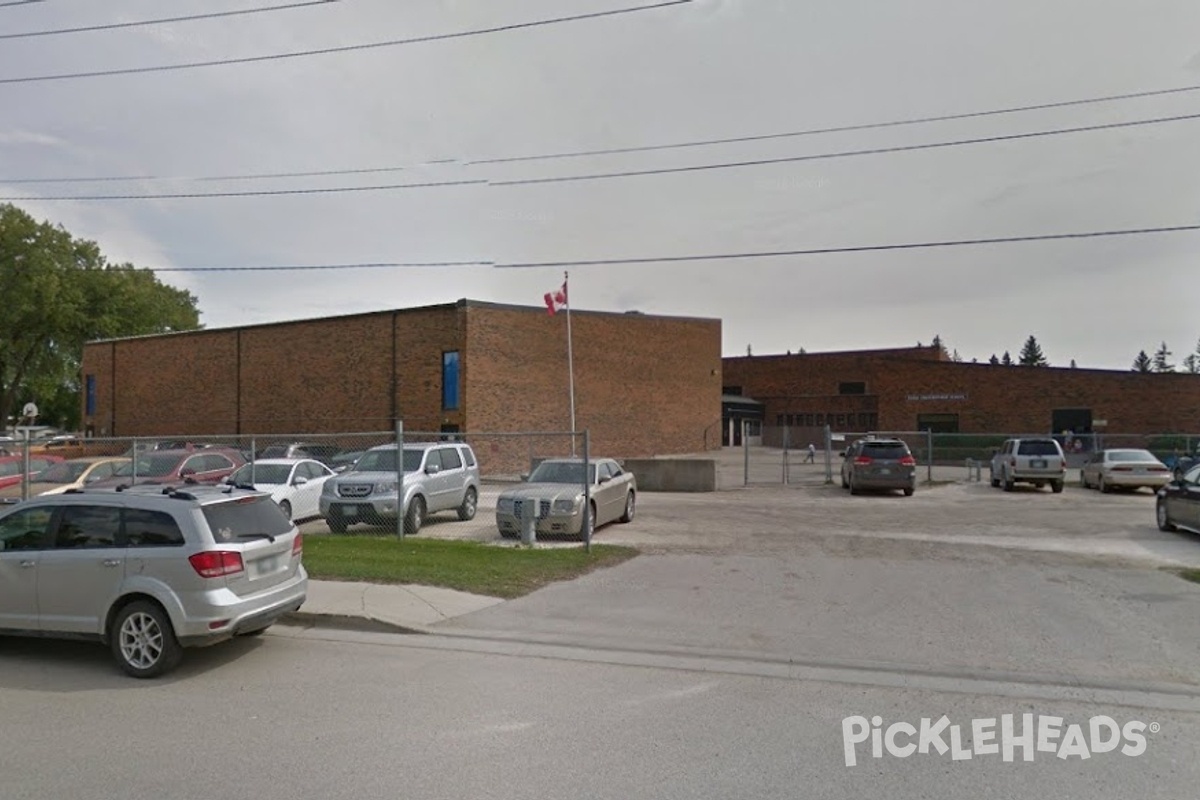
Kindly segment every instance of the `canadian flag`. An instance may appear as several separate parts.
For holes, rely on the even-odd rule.
[[[547,307],[549,315],[553,315],[559,310],[568,305],[567,290],[567,283],[565,280],[560,290],[544,294],[544,302]]]

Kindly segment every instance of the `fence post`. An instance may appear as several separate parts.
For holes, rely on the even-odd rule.
[[[832,434],[831,427],[827,424],[824,428],[825,452],[826,484],[833,484],[832,469]]]
[[[744,485],[748,486],[750,482],[749,480],[750,462],[749,437],[748,435],[749,425],[747,419],[741,421],[744,458]]]
[[[251,484],[252,486],[256,485],[256,464],[257,458],[256,439],[252,436],[250,440],[250,460]]]
[[[404,465],[404,443],[403,420],[397,419],[395,428],[397,455],[397,512],[396,531],[397,537],[401,542],[404,538],[405,514]]]
[[[138,480],[137,465],[140,454],[138,437],[134,437],[132,444],[131,469],[131,485],[136,485]]]
[[[32,442],[31,438],[31,432],[26,429],[22,451],[22,467],[21,490],[21,497],[23,502],[29,500],[29,486],[30,482],[29,473],[31,465],[31,455],[30,451]]]
[[[927,483],[932,484],[933,446],[933,436],[932,427],[926,430],[927,438]]]
[[[583,433],[583,463],[584,497],[583,520],[585,535],[585,551],[590,552],[591,546],[591,531],[592,525],[591,502],[591,483],[589,471],[590,453],[590,429],[586,429]],[[576,437],[572,435],[572,443]]]

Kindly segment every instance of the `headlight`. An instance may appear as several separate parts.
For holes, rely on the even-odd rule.
[[[386,494],[395,493],[397,490],[397,481],[383,481],[385,482],[380,482],[375,485],[375,491],[379,494]]]
[[[331,481],[326,481],[322,487],[322,494],[333,496],[337,495],[336,494],[336,484]]]
[[[512,498],[499,498],[496,505],[496,509],[498,512],[511,514],[514,510],[514,502]]]
[[[575,511],[579,503],[579,498],[575,498],[573,499],[559,499],[554,501],[553,510],[556,512],[570,513]]]

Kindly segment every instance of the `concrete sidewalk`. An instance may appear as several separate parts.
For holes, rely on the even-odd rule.
[[[417,585],[396,585],[313,580],[309,579],[307,599],[300,610],[289,615],[287,621],[299,624],[412,633],[427,633],[434,624],[502,603],[502,599],[437,587]]]

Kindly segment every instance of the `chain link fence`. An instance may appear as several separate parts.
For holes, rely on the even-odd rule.
[[[607,496],[624,483],[619,475],[609,475],[590,458],[587,433],[552,432],[496,433],[407,431],[398,430],[361,433],[182,436],[91,438],[67,442],[10,442],[0,457],[0,504],[11,504],[45,493],[59,493],[70,489],[113,490],[136,483],[168,485],[237,483],[269,491],[306,534],[415,535],[484,541],[537,539],[590,542],[591,525],[611,521],[618,501]],[[554,484],[526,482],[544,461],[568,461],[561,469],[542,471]],[[396,458],[398,436],[404,447],[404,459]]]

